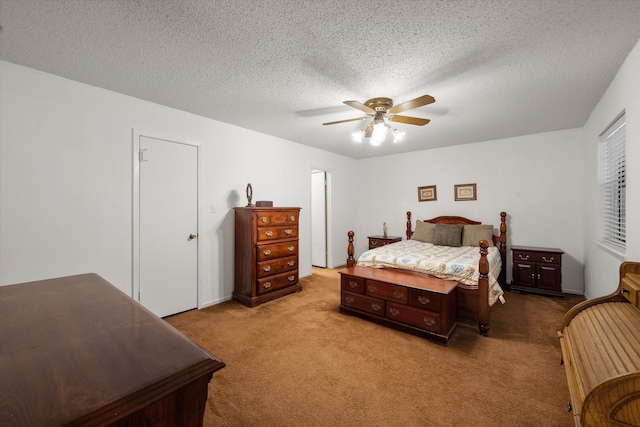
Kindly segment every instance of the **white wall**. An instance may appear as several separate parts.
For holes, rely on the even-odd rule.
[[[367,235],[381,234],[383,222],[387,222],[390,235],[405,236],[406,210],[413,211],[413,226],[416,219],[426,219],[442,215],[459,215],[499,227],[501,210],[507,212],[508,246],[515,245],[554,247],[563,249],[563,288],[565,292],[581,294],[583,290],[582,237],[582,129],[545,133],[369,159],[359,162],[360,187],[358,199],[357,244],[356,249],[358,254],[367,249]],[[454,184],[477,183],[477,201],[454,201]],[[418,202],[417,186],[437,185],[437,201]],[[511,280],[511,255],[508,251],[507,280]]]
[[[356,180],[355,160],[76,82],[6,62],[0,61],[0,259],[0,281],[1,285],[88,272],[96,272],[131,296],[132,284],[132,129],[143,129],[200,143],[202,163],[199,185],[200,214],[199,235],[199,259],[200,305],[207,305],[229,298],[233,290],[233,207],[246,205],[245,187],[251,181],[255,200],[273,200],[276,206],[302,206],[300,225],[300,276],[310,275],[310,172],[315,167],[332,172],[332,220],[334,228],[330,238],[330,266],[345,263],[344,235],[353,226],[355,205],[350,190]],[[211,204],[217,206],[217,213],[211,213]]]
[[[640,101],[639,96],[640,48],[637,44],[583,128],[525,136],[358,161],[316,149],[0,61],[0,281],[0,285],[91,271],[99,273],[127,293],[131,292],[131,260],[132,187],[131,129],[136,128],[170,134],[201,143],[199,274],[201,306],[229,298],[233,289],[233,206],[245,206],[245,184],[252,182],[255,200],[270,199],[280,206],[301,206],[300,275],[310,275],[310,171],[317,168],[331,172],[329,256],[330,268],[345,263],[347,230],[356,231],[356,256],[366,248],[366,235],[382,233],[382,223],[387,221],[389,234],[404,236],[406,210],[412,210],[415,219],[444,215],[460,215],[498,226],[500,210],[508,212],[509,244],[558,247],[564,250],[563,290],[593,297],[614,291],[620,261],[596,247],[597,201],[597,136],[618,113],[626,108],[628,176],[627,196],[628,260],[640,260],[640,160]],[[478,187],[478,201],[454,202],[453,185],[476,182]],[[437,185],[438,201],[418,203],[417,186]],[[511,279],[510,251],[506,275]],[[217,207],[217,214],[210,213],[211,203]]]
[[[585,217],[583,234],[585,246],[584,255],[586,269],[585,274],[586,283],[585,294],[589,299],[615,292],[619,276],[618,269],[622,260],[605,251],[596,245],[599,214],[598,181],[598,160],[597,156],[598,136],[621,111],[626,110],[626,138],[627,182],[626,193],[627,249],[626,260],[640,262],[640,95],[640,42],[631,52],[606,91],[591,114],[584,127],[584,140],[585,154],[583,167],[585,178],[582,189],[585,195],[584,206]]]

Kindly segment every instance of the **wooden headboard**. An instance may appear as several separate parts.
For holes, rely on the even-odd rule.
[[[481,222],[458,216],[439,216],[434,218],[423,220],[425,222],[436,224],[450,224],[473,225],[481,224]],[[506,212],[500,212],[501,220],[499,229],[500,233],[499,237],[494,234],[493,239],[494,246],[500,244],[506,246],[506,233],[507,229],[506,224]],[[407,211],[406,234],[407,240],[410,240],[413,233],[411,219],[412,215],[411,211]]]

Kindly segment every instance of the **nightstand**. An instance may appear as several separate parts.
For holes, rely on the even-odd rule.
[[[523,246],[511,246],[513,257],[513,280],[510,287],[511,291],[521,291],[530,292],[564,298],[561,285],[562,285],[562,254],[564,253],[561,249],[553,248],[527,247]]]
[[[394,236],[375,235],[373,236],[368,236],[369,242],[369,249],[373,249],[379,247],[392,243],[398,242],[402,240],[402,237]]]

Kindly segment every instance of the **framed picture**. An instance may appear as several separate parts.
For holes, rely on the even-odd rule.
[[[429,201],[433,201],[437,200],[436,185],[431,185],[433,186],[426,186],[418,187],[418,201],[420,202]]]
[[[465,201],[476,200],[476,184],[475,183],[471,184],[466,184],[454,185],[454,189],[455,201]]]

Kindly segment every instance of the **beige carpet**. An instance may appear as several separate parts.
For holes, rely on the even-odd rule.
[[[204,420],[204,426],[533,426],[573,426],[573,420],[566,410],[569,399],[564,368],[559,364],[561,353],[556,332],[564,313],[583,298],[569,295],[563,300],[527,294],[506,293],[506,305],[498,304],[491,309],[491,330],[488,337],[481,337],[472,323],[460,323],[448,347],[354,317],[339,313],[339,276],[336,270],[313,269],[313,276],[302,279],[303,291],[251,309],[231,301],[201,310],[194,310],[165,319],[225,362],[227,366],[215,374],[211,382]]]

